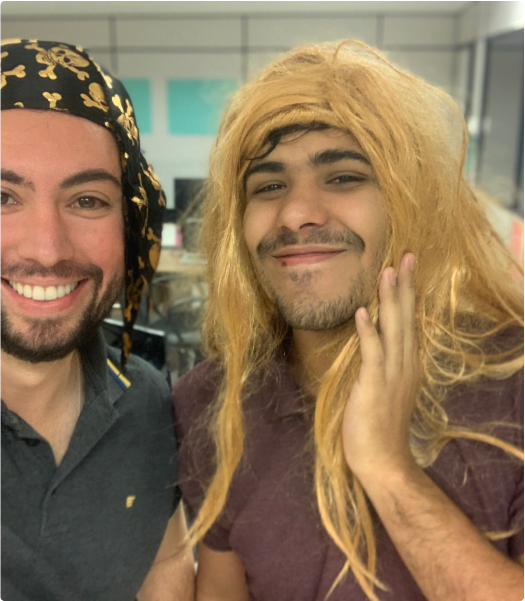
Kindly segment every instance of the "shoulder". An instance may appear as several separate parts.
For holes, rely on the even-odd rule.
[[[184,424],[187,420],[193,421],[211,406],[216,398],[221,384],[222,376],[222,370],[219,361],[215,359],[210,359],[199,363],[196,367],[179,378],[172,388],[172,398],[177,420]]]
[[[476,382],[458,386],[450,392],[443,404],[451,424],[459,426],[473,426],[490,422],[503,422],[515,424],[523,424],[523,418],[524,376],[522,368],[506,379],[492,379],[484,378]]]
[[[175,421],[175,432],[178,444],[179,482],[190,516],[195,516],[203,498],[205,488],[204,483],[208,482],[213,474],[215,466],[215,456],[213,440],[209,430],[210,420],[210,412],[216,399],[222,376],[219,361],[207,360],[197,365],[194,369],[186,373],[174,384],[172,393]]]
[[[512,447],[519,452],[523,447],[523,370],[503,380],[486,380],[458,387],[450,393],[443,406],[447,412],[450,426],[456,433],[442,449],[434,463],[427,469],[427,473],[481,531],[504,532],[517,529],[518,534],[506,539],[497,540],[494,545],[510,557],[521,553],[519,542],[523,535],[520,531],[523,523],[523,464],[504,450]]]
[[[213,393],[220,384],[222,374],[222,370],[218,359],[209,359],[203,361],[191,370],[179,378],[173,387],[173,393],[179,393],[206,394]]]
[[[126,367],[125,372],[116,377],[123,379],[128,388],[126,396],[136,398],[142,406],[150,408],[161,407],[171,409],[171,398],[169,386],[164,375],[149,363],[136,355],[131,354],[128,360]],[[107,353],[108,359],[119,371],[120,361],[120,351],[111,347],[107,347]],[[108,364],[108,371],[110,376],[114,376],[111,368]]]

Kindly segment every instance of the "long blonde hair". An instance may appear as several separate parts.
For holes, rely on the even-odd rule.
[[[346,42],[340,45],[326,44],[298,48],[269,66],[235,95],[225,115],[212,153],[202,234],[208,256],[209,300],[204,332],[210,354],[219,358],[225,374],[209,423],[216,447],[216,470],[190,534],[193,542],[201,539],[221,513],[227,499],[229,487],[243,453],[244,438],[243,403],[251,376],[270,365],[288,330],[256,279],[243,237],[244,175],[251,159],[259,154],[269,133],[288,125],[319,123],[353,134],[370,160],[386,202],[390,225],[384,264],[398,267],[402,256],[408,249],[417,256],[416,301],[422,382],[410,430],[413,453],[420,466],[430,466],[443,446],[454,437],[469,437],[493,444],[519,456],[514,448],[485,432],[456,429],[449,423],[441,402],[451,386],[485,377],[506,379],[521,367],[520,346],[488,354],[485,343],[499,332],[523,323],[520,289],[508,275],[514,260],[485,217],[482,206],[462,175],[468,135],[462,115],[450,96],[393,66],[374,50],[357,42]],[[318,388],[313,429],[315,444],[315,487],[320,516],[324,527],[347,560],[332,589],[350,569],[370,600],[375,600],[374,586],[383,586],[376,578],[376,549],[371,517],[364,490],[348,469],[343,455],[341,427],[344,408],[360,364],[359,341],[352,324],[335,335],[331,349],[334,359]],[[378,316],[378,298],[371,299],[368,309],[375,322]]]

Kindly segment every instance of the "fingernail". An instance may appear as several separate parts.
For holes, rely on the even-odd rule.
[[[362,307],[358,309],[357,313],[359,314],[359,318],[365,321],[367,321],[369,320],[369,316],[367,310],[363,307]]]
[[[395,286],[397,281],[397,278],[395,270],[394,271],[393,269],[388,271],[387,275],[389,282],[392,286]]]
[[[414,255],[409,255],[409,256],[407,260],[407,264],[410,270],[413,271],[414,271],[415,267],[415,264],[416,260]]]

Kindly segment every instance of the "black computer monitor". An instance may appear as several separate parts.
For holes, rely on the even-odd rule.
[[[166,358],[165,342],[166,338],[165,332],[141,326],[135,325],[133,329],[132,346],[132,352],[150,363],[155,367],[160,370],[165,366]],[[111,346],[121,349],[122,343],[123,323],[119,321],[108,318],[103,321],[102,325],[102,329],[106,342]]]

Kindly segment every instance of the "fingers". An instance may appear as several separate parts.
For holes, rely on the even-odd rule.
[[[384,379],[384,357],[382,344],[377,331],[371,320],[367,310],[363,306],[356,311],[355,318],[356,327],[360,340],[361,355],[362,363],[359,377],[363,385],[378,383]]]
[[[356,326],[360,339],[363,364],[372,367],[376,370],[380,369],[378,362],[382,362],[382,369],[387,379],[400,373],[405,366],[410,366],[413,362],[416,347],[415,334],[415,301],[414,278],[415,256],[408,252],[402,258],[398,273],[391,267],[386,268],[381,275],[379,286],[379,335],[371,322],[365,309],[361,308],[356,313]]]
[[[415,290],[414,281],[415,255],[408,253],[403,256],[401,263],[398,276],[399,288],[399,295],[404,333],[404,362],[407,366],[413,361],[416,348],[415,315]]]
[[[400,301],[399,287],[395,271],[392,267],[388,267],[383,271],[379,285],[379,324],[381,340],[385,357],[385,370],[388,377],[397,374],[402,369],[404,357],[404,331],[402,319],[402,311]]]

